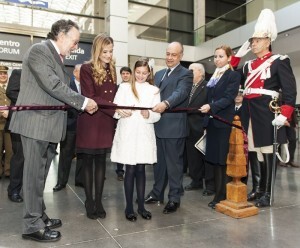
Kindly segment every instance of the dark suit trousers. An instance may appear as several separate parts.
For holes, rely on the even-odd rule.
[[[188,161],[189,174],[192,179],[193,182],[197,184],[202,184],[202,179],[204,178],[205,164],[205,158],[203,154],[195,148],[195,144],[198,140],[194,137],[188,137],[186,140],[187,159]]]
[[[294,162],[294,158],[296,147],[297,139],[296,135],[296,131],[294,127],[286,127],[286,132],[288,141],[289,141],[288,145],[288,149],[290,154],[290,161]]]
[[[10,183],[8,187],[8,195],[19,194],[21,190],[23,178],[24,157],[23,152],[22,144],[20,135],[15,133],[11,133],[11,137],[13,154],[11,158],[10,165]]]
[[[22,189],[24,202],[23,211],[23,234],[29,234],[37,231],[45,227],[45,223],[42,219],[44,212],[46,208],[44,203],[43,194],[47,177],[51,163],[55,155],[57,144],[39,140],[32,139],[21,135],[21,137],[24,155],[23,187]]]
[[[72,163],[73,157],[74,159],[75,152],[76,132],[72,131],[66,131],[66,136],[64,140],[60,142],[60,152],[58,168],[58,180],[57,184],[66,185],[68,182],[69,175]]]
[[[168,197],[170,201],[180,202],[180,197],[182,194],[183,167],[183,156],[185,144],[185,138],[176,139],[156,138],[158,160],[156,165],[154,165],[154,181],[153,189],[150,193],[153,197],[160,201],[164,201],[164,192],[169,180],[169,192]]]

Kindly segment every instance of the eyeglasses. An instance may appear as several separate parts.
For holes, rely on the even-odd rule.
[[[72,39],[72,37],[67,33],[65,33],[65,37],[66,36],[72,41],[73,45],[74,46],[78,45],[79,41],[80,40],[76,40]]]

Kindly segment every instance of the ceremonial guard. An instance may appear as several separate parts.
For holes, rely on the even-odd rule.
[[[290,59],[285,55],[273,54],[271,45],[277,36],[277,30],[275,21],[275,17],[272,11],[268,9],[264,9],[260,14],[255,27],[255,31],[251,38],[241,47],[232,63],[233,66],[237,66],[241,57],[245,55],[250,49],[257,58],[246,62],[240,71],[244,77],[244,93],[243,109],[246,113],[247,119],[243,124],[248,133],[249,157],[253,177],[253,189],[248,196],[248,200],[256,200],[256,207],[266,207],[272,204],[271,194],[272,176],[275,176],[276,165],[273,160],[274,149],[273,143],[286,143],[284,128],[279,127],[287,124],[290,119],[294,109],[296,98],[296,81],[290,63]],[[270,109],[270,104],[275,107],[278,103],[279,92],[281,92],[281,99],[280,113],[275,114]],[[274,132],[274,128],[278,131],[278,137],[277,141],[274,140],[274,136],[277,132]]]

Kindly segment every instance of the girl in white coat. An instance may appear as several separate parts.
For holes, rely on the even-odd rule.
[[[111,154],[111,161],[123,164],[125,164],[126,168],[124,183],[126,202],[125,216],[130,221],[136,221],[137,215],[133,209],[133,199],[134,181],[136,181],[137,196],[138,202],[138,212],[144,219],[151,220],[151,213],[145,209],[144,205],[145,183],[146,179],[145,172],[145,164],[153,164],[157,162],[157,152],[155,135],[153,123],[157,122],[160,118],[160,114],[149,110],[127,110],[117,109],[114,117],[119,119],[113,143]],[[161,101],[158,87],[152,85],[152,75],[147,59],[140,59],[135,63],[132,82],[130,83],[124,83],[120,85],[115,97],[114,103],[121,106],[147,107],[151,108]]]

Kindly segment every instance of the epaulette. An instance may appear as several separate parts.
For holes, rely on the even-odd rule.
[[[280,55],[280,60],[283,60],[287,58],[289,59],[289,56],[287,55]]]

